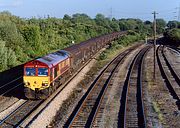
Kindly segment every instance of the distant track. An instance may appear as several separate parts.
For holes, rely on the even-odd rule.
[[[141,50],[140,51],[134,58],[130,65],[129,69],[124,85],[121,97],[121,104],[119,113],[118,118],[118,127],[121,128],[131,127],[135,128],[138,127],[145,128],[146,126],[146,121],[144,111],[144,107],[142,97],[142,69],[143,61],[144,57],[148,50],[149,50],[150,46],[147,46]]]
[[[160,53],[163,53],[163,47],[162,46],[158,46],[156,53],[158,54],[156,54],[157,56],[157,60],[161,74],[163,78],[167,88],[169,91],[171,95],[176,101],[177,108],[180,110],[180,92],[175,92],[179,90],[180,91],[178,82],[175,80],[179,79],[175,77],[178,77],[174,74],[176,73],[173,73],[173,70],[170,64],[168,62],[166,57],[165,59],[165,55],[164,57],[163,54],[161,55],[163,56],[167,65],[169,70],[172,74],[169,74],[167,68],[164,67],[162,63],[163,60],[160,58],[162,58],[160,54]],[[174,77],[175,81],[173,79]]]
[[[22,81],[21,80],[22,76],[19,77],[5,84],[0,86],[0,95],[2,96],[10,92],[15,89],[21,85],[23,85]]]
[[[77,73],[73,76],[62,86],[55,92],[55,94],[50,97],[46,100],[33,101],[29,100],[25,102],[21,105],[15,110],[9,114],[2,120],[0,122],[0,127],[28,127],[32,122],[32,121],[36,119],[37,117],[53,100],[66,86],[77,74],[78,73],[80,72],[83,67],[87,65],[89,61],[81,68],[81,69],[77,71]],[[30,116],[34,116],[28,124],[24,124],[26,121]],[[42,109],[38,112],[34,112],[41,106]],[[44,105],[42,108],[42,104]],[[137,47],[140,45],[136,46]]]
[[[166,63],[166,64],[168,67],[171,73],[175,79],[179,86],[180,86],[180,77],[176,71],[176,68],[175,70],[174,65],[173,67],[171,63],[165,55],[164,50],[164,46],[161,51],[161,53]]]
[[[180,54],[180,48],[169,46],[168,47],[174,50],[178,53]]]
[[[20,106],[8,115],[2,120],[0,122],[0,127],[9,127],[7,128],[14,127],[19,127],[19,126],[24,120],[25,119],[40,105],[43,101],[44,100],[35,101],[31,101],[29,100],[25,102]]]
[[[86,62],[81,69],[78,70],[66,83],[59,88],[58,89],[58,90],[47,99],[37,106],[34,108],[38,108],[39,109],[35,109],[28,114],[28,116],[22,120],[21,119],[21,123],[18,124],[18,127],[29,127],[29,126],[38,116],[38,115],[42,113],[44,109],[46,109],[49,105],[55,98],[58,94],[59,96],[59,92],[60,94],[61,92],[68,84],[84,67],[88,64],[90,60]],[[137,45],[135,46],[134,47],[134,48],[139,46],[141,45]]]
[[[102,114],[102,110],[99,109],[102,104],[103,106],[102,101],[104,96],[107,90],[107,88],[112,84],[110,84],[114,76],[114,74],[117,70],[119,66],[121,61],[135,48],[128,50],[127,50],[119,55],[109,63],[94,81],[90,86],[88,90],[83,96],[77,105],[67,121],[64,126],[65,128],[70,127],[87,127],[85,128],[92,127],[98,127],[98,125],[93,122],[97,119],[96,118],[97,114],[101,112]]]

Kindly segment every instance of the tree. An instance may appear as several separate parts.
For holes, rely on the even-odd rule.
[[[25,41],[29,42],[29,44],[37,50],[38,50],[38,48],[40,45],[40,28],[38,26],[32,25],[30,25],[26,26],[28,25],[24,26],[21,28],[21,33],[23,36],[25,40]]]
[[[71,17],[69,15],[65,14],[63,18],[63,20],[71,20]]]
[[[156,19],[157,33],[160,34],[164,32],[166,25],[166,21],[163,19]]]
[[[110,27],[114,30],[112,31],[120,31],[119,24],[115,21],[111,21],[110,23]]]
[[[75,23],[87,23],[91,22],[91,18],[87,15],[82,13],[82,14],[77,13],[77,14],[72,15],[72,21]]]
[[[177,28],[178,26],[178,21],[170,21],[167,23],[167,27],[170,29]]]
[[[5,42],[4,41],[0,41],[0,59],[1,57],[0,62],[0,71],[4,70],[5,69],[10,68],[16,65],[16,60],[17,62],[15,52],[11,49],[6,47],[5,44]]]
[[[6,46],[7,46],[13,49],[14,51],[15,49],[15,47],[19,45],[21,45],[25,42],[24,41],[21,35],[20,34],[19,32],[18,34],[18,29],[17,29],[15,24],[10,21],[0,21],[0,38],[4,41],[6,41]]]
[[[143,23],[146,25],[152,25],[152,22],[147,20]]]
[[[180,29],[176,28],[169,30],[167,30],[164,34],[164,35],[167,41],[170,45],[176,45],[180,46]]]
[[[40,17],[37,18],[35,17],[29,19],[25,19],[15,16],[8,12],[2,12],[0,15],[0,35],[1,49],[0,47],[1,53],[0,70],[4,70],[17,64],[23,63],[25,62],[54,51],[67,47],[73,44],[70,42],[74,41],[77,43],[99,35],[105,34],[116,31],[125,30],[131,30],[135,31],[130,33],[133,38],[133,40],[137,39],[145,33],[152,34],[152,23],[144,23],[138,19],[117,19],[113,18],[112,20],[106,17],[102,14],[97,14],[95,18],[93,19],[87,15],[82,13],[78,13],[71,16],[67,15],[68,14],[64,15],[63,19],[51,17],[50,16],[42,18]],[[129,36],[124,44],[128,44],[129,41],[132,41],[132,38],[128,40]],[[135,34],[135,32],[139,34]]]

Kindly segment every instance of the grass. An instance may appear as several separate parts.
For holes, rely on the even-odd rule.
[[[156,113],[157,113],[158,117],[158,118],[162,123],[163,119],[163,116],[159,108],[159,106],[157,102],[153,101],[152,104],[153,102],[153,108]]]

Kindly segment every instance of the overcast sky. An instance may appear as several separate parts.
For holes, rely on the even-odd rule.
[[[139,18],[143,20],[152,20],[153,16],[151,14],[154,10],[158,12],[157,18],[163,18],[167,20],[173,20],[176,18],[174,17],[178,15],[178,8],[176,8],[180,6],[180,0],[0,0],[0,11],[5,11],[5,10],[9,11],[13,14],[24,18],[30,18],[34,16],[37,17],[43,17],[49,15],[53,17],[56,17],[61,18],[66,14],[73,15],[71,14],[80,13],[85,13],[92,17],[93,18],[97,13],[101,13],[108,17],[110,16],[112,11],[112,16],[119,19],[122,18]]]

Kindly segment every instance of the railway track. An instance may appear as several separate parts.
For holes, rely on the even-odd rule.
[[[24,120],[25,119],[40,105],[43,101],[44,100],[33,101],[29,100],[23,103],[23,104],[13,111],[2,120],[0,122],[0,126],[1,128],[6,127],[10,128],[19,127]]]
[[[5,84],[0,86],[0,94],[1,96],[5,95],[10,92],[11,92],[15,89],[16,89],[21,86],[21,88],[23,84],[22,81],[22,76],[19,77]]]
[[[67,85],[84,67],[88,64],[90,60],[86,62],[72,77],[63,85],[53,94],[47,99],[46,100],[42,100],[36,101],[28,100],[26,101],[22,104],[16,109],[7,115],[4,119],[0,120],[0,128],[9,127],[15,128],[13,127],[28,127],[37,117],[53,100]],[[5,91],[4,94],[7,93],[8,93],[12,91],[12,89]],[[14,82],[8,82],[10,83],[8,84],[13,83]],[[36,110],[39,108],[41,108],[40,110]],[[30,120],[28,118],[30,117],[31,118]],[[29,121],[27,122],[26,122],[28,119]],[[6,86],[9,84],[4,85]],[[136,47],[138,47],[137,45]],[[14,118],[14,122],[13,120]]]
[[[170,63],[169,63],[167,58],[165,56],[163,52],[163,47],[161,46],[160,45],[157,49],[156,54],[157,52],[157,60],[161,74],[163,78],[167,88],[171,95],[176,101],[176,105],[179,111],[180,109],[180,90],[179,86],[180,86],[179,80],[179,76],[177,75],[175,71],[172,67]],[[166,66],[163,66],[163,64],[166,64]]]
[[[101,113],[100,116],[103,112],[104,107],[103,109],[104,104],[103,99],[106,92],[112,85],[113,78],[117,72],[117,70],[120,65],[120,64],[125,57],[126,56],[134,49],[129,49],[131,50],[127,50],[119,55],[108,64],[107,66],[94,81],[91,85],[87,92],[85,93],[77,105],[67,121],[64,126],[65,127],[98,127],[99,117],[96,116],[100,114],[98,113]]]
[[[37,117],[53,100],[64,88],[71,80],[72,79],[77,75],[86,64],[83,67],[77,71],[72,78],[71,78],[60,88],[50,97],[46,100],[32,101],[30,100],[26,101],[16,109],[5,117],[4,119],[0,120],[0,127],[26,127],[30,125]],[[130,49],[131,50],[132,50],[139,46],[138,44],[137,46]],[[128,49],[126,52],[129,51]],[[39,109],[41,110],[36,110]],[[29,118],[30,116],[30,120]]]
[[[180,48],[175,47],[171,46],[167,46],[177,52],[179,55],[180,53]]]
[[[180,87],[180,76],[179,76],[177,71],[176,70],[174,66],[171,65],[173,65],[168,59],[165,54],[164,47],[163,48],[161,51],[162,56],[163,56],[165,63],[166,61],[166,65],[167,65],[169,70],[175,79],[175,80],[178,84]]]
[[[146,127],[146,121],[144,111],[144,107],[142,99],[142,69],[143,61],[144,57],[148,50],[149,50],[150,46],[148,46],[139,51],[139,52],[134,58],[130,65],[129,69],[124,85],[121,97],[121,104],[119,113],[118,118],[118,127],[124,128],[125,127],[134,127],[132,128],[138,127],[142,127],[142,128]]]

